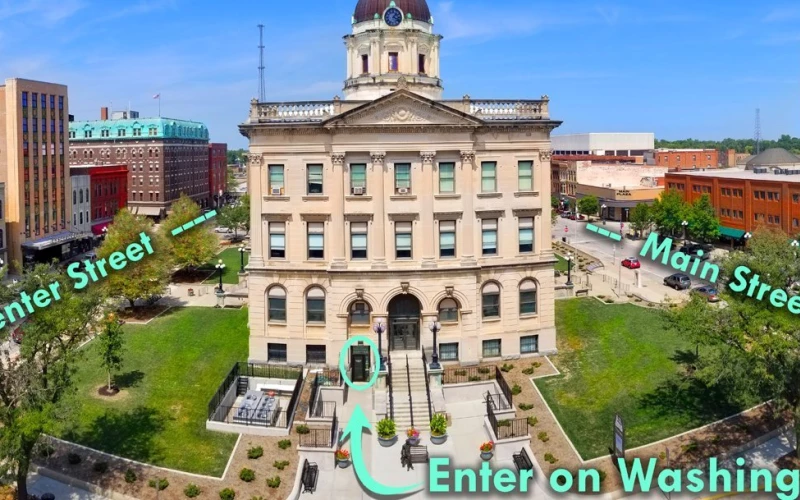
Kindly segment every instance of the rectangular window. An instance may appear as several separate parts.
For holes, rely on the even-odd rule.
[[[482,221],[482,255],[489,256],[497,255],[498,251],[498,243],[497,239],[498,233],[498,219],[487,219]]]
[[[520,338],[520,350],[521,354],[529,354],[538,352],[538,335],[534,335],[530,336],[525,336]]]
[[[307,323],[325,323],[325,298],[312,298],[310,297],[306,299],[306,319]]]
[[[33,108],[36,109],[38,106],[37,102],[38,100],[38,93],[32,93],[31,96],[32,97],[31,102]]]
[[[59,110],[63,110],[64,99],[63,96],[59,96],[58,99],[58,104]]]
[[[534,218],[519,218],[519,253],[532,253],[534,250]]]
[[[280,195],[284,194],[285,185],[284,182],[284,165],[269,165],[268,168],[270,195]]]
[[[796,228],[800,227],[800,220],[796,218],[794,218],[793,221],[793,227]]]
[[[268,343],[268,362],[272,362],[285,363],[287,360],[287,344]]]
[[[28,93],[29,92],[25,91],[23,92],[22,93],[22,107],[24,108],[28,107]]]
[[[439,234],[440,238],[439,245],[440,258],[451,258],[456,256],[456,221],[440,221],[439,226]]]
[[[286,246],[285,223],[281,222],[269,222],[269,246],[270,258],[275,259],[284,259],[286,256]]]
[[[497,162],[482,162],[481,169],[481,189],[483,193],[493,193],[497,192],[496,163]]]
[[[537,291],[534,287],[534,289],[524,290],[520,291],[520,315],[536,314],[537,310]]]
[[[800,203],[800,194],[793,194],[792,197],[793,203]]]
[[[306,364],[326,364],[326,346],[322,345],[306,345]]]
[[[308,223],[308,259],[324,259],[324,223]]]
[[[400,195],[409,194],[411,191],[411,164],[395,164],[395,192]]]
[[[455,193],[455,163],[439,163],[439,193]]]
[[[356,195],[363,195],[367,193],[366,170],[366,164],[354,164],[350,166],[350,174],[351,194]]]
[[[389,70],[391,72],[396,72],[399,70],[398,61],[399,60],[397,52],[389,52],[388,56]]]
[[[362,74],[368,74],[369,72],[369,57],[366,53],[361,56],[362,68]]]
[[[418,57],[418,72],[421,74],[425,75],[426,73],[426,56],[423,54],[419,54]]]
[[[526,192],[533,191],[533,161],[520,161],[518,165],[519,191]]]
[[[268,321],[281,322],[286,322],[286,297],[285,296],[272,296],[268,297]]]
[[[323,165],[308,165],[307,170],[307,194],[311,195],[316,194],[323,194]]]
[[[459,347],[459,343],[441,343],[439,346],[439,357],[440,361],[458,361],[459,357],[459,352],[458,354]]]
[[[498,340],[487,340],[483,341],[482,346],[482,357],[487,358],[501,357],[502,354],[501,349],[501,340],[497,339]]]
[[[396,259],[412,259],[412,222],[395,222],[395,239]]]
[[[368,253],[367,249],[368,237],[367,232],[368,228],[366,222],[353,222],[351,225],[351,258],[355,260],[360,260],[367,259]]]

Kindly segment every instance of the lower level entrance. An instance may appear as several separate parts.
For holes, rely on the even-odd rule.
[[[370,371],[370,350],[369,346],[360,345],[352,346],[351,355],[351,379],[355,382],[368,382]]]
[[[388,312],[388,336],[391,350],[395,351],[410,350],[418,350],[420,346],[421,304],[413,295],[401,295],[396,297],[389,303]]]

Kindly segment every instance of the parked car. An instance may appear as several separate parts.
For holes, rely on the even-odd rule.
[[[693,289],[691,293],[699,295],[707,298],[708,302],[716,303],[720,301],[719,295],[717,290],[714,286],[705,285]]]
[[[224,227],[216,227],[214,231],[217,233],[220,233],[229,234],[233,232],[230,228]]]
[[[680,273],[676,273],[664,279],[664,285],[671,287],[677,290],[685,290],[691,288],[691,281],[688,275]]]
[[[630,269],[639,269],[641,266],[641,264],[637,257],[631,257],[627,258],[622,261],[622,266],[627,268]]]
[[[683,253],[692,257],[700,259],[702,261],[706,261],[710,259],[711,250],[713,250],[713,247],[709,248],[710,247],[706,245],[694,244],[690,244],[688,245],[684,245],[679,248],[677,252]],[[703,252],[702,256],[698,255],[699,250]]]

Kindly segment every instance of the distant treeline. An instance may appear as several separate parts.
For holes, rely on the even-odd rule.
[[[227,152],[228,160],[228,164],[242,163],[242,164],[246,163],[246,158],[247,150],[243,149],[239,149],[237,150],[228,150]]]
[[[745,153],[752,154],[756,151],[755,139],[737,139],[727,138],[721,141],[689,139],[677,140],[673,141],[656,139],[655,148],[698,149],[716,149],[720,151],[726,151],[733,148],[738,153]],[[800,154],[800,138],[789,136],[791,135],[783,135],[777,140],[761,140],[761,151],[772,148],[783,148],[796,154]]]

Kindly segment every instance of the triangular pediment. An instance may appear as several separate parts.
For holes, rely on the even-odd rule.
[[[348,111],[325,122],[325,126],[401,126],[405,125],[412,126],[438,125],[453,126],[479,126],[483,124],[482,120],[441,103],[426,98],[405,90],[400,90]]]

